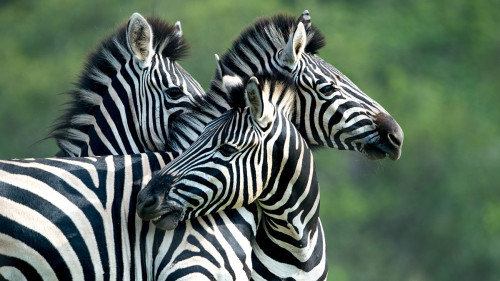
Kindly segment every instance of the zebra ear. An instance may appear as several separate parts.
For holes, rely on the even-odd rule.
[[[177,36],[182,37],[183,35],[182,29],[181,26],[181,22],[179,21],[177,21],[174,26],[174,30]]]
[[[231,88],[241,86],[243,83],[242,79],[229,69],[223,65],[219,58],[220,57],[216,54],[215,53],[215,58],[217,63],[216,76],[216,78],[220,78],[222,81],[222,86],[226,93],[229,93]]]
[[[154,53],[152,46],[153,37],[153,33],[151,28],[145,18],[138,13],[134,13],[131,17],[128,24],[127,29],[127,38],[128,44],[130,49],[134,55],[134,60],[138,63],[141,68],[147,67],[151,63],[151,59]]]
[[[297,23],[302,22],[306,31],[306,32],[310,32],[309,31],[311,27],[311,20],[310,15],[308,10],[305,10],[298,19],[297,22]]]
[[[279,58],[279,62],[281,66],[291,71],[292,71],[296,64],[300,59],[302,54],[304,51],[306,44],[307,36],[303,21],[299,21],[299,22],[295,31],[291,36],[285,47],[282,51]]]
[[[222,81],[223,77],[223,74],[222,67],[219,56],[217,55],[219,54],[215,54],[216,64],[216,77],[217,79],[221,79]]]
[[[263,129],[267,128],[273,121],[273,116],[272,111],[266,109],[272,108],[268,105],[266,106],[267,103],[264,97],[259,83],[256,77],[251,77],[247,83],[246,87],[245,96],[245,100],[246,104],[250,109],[253,120]]]

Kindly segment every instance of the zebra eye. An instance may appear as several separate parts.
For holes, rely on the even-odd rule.
[[[331,85],[328,85],[324,86],[324,87],[320,89],[320,92],[327,96],[329,96],[333,94],[334,93],[339,90],[337,87]]]
[[[231,156],[237,152],[238,152],[238,149],[235,147],[231,145],[227,144],[222,144],[219,148],[218,150],[222,155],[226,157],[230,157]]]
[[[165,90],[165,94],[170,98],[173,99],[177,99],[181,98],[184,94],[180,88],[178,87],[172,87]]]

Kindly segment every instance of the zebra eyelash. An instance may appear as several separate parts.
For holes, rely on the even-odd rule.
[[[233,155],[239,151],[240,150],[236,147],[230,144],[224,143],[219,146],[218,151],[219,152],[224,156],[227,157],[229,157]]]
[[[330,96],[336,92],[340,91],[340,88],[333,84],[326,84],[325,86],[321,87],[322,88],[318,90],[322,93],[322,94],[326,96]]]
[[[174,100],[177,100],[183,97],[184,96],[184,92],[178,87],[171,87],[164,90],[164,93],[170,98]]]

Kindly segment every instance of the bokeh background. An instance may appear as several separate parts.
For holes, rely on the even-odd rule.
[[[310,11],[313,23],[326,35],[328,45],[321,50],[320,55],[341,70],[363,90],[387,109],[398,121],[405,133],[403,155],[399,161],[370,162],[357,153],[325,149],[314,152],[322,191],[321,216],[326,231],[330,269],[329,280],[346,281],[357,280],[500,280],[500,21],[498,0],[450,0],[308,1],[238,1],[222,0],[200,1],[105,1],[47,0],[43,1],[1,0],[0,9],[0,158],[47,157],[54,155],[58,150],[53,140],[43,140],[68,98],[63,93],[70,89],[82,67],[88,52],[120,23],[127,20],[133,12],[158,16],[172,22],[181,21],[184,34],[192,46],[191,56],[179,63],[206,88],[215,69],[213,54],[224,52],[243,28],[259,17],[285,11],[298,17],[305,8]]]

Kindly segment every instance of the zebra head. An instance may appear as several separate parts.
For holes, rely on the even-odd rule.
[[[180,220],[192,218],[230,208],[237,208],[251,203],[259,197],[272,177],[281,172],[279,166],[271,164],[274,159],[280,159],[281,163],[290,162],[301,163],[297,160],[303,150],[299,147],[307,146],[283,110],[279,110],[269,99],[273,91],[284,93],[295,91],[295,87],[288,82],[288,77],[282,80],[264,80],[251,77],[244,90],[242,86],[230,87],[230,91],[240,90],[240,95],[232,95],[236,100],[231,101],[233,108],[208,124],[198,139],[182,154],[162,169],[138,195],[137,213],[143,220],[152,220],[157,227],[168,230],[175,228]]]
[[[138,127],[142,131],[143,140],[148,150],[161,151],[166,150],[165,143],[176,141],[177,137],[170,136],[168,134],[179,130],[172,130],[177,117],[193,108],[201,97],[205,94],[199,83],[175,61],[185,55],[188,47],[184,42],[180,22],[176,23],[173,28],[165,25],[157,30],[152,29],[159,20],[152,19],[151,24],[138,13],[134,13],[128,23],[126,36],[129,49],[133,54],[132,58],[134,69],[137,73],[138,80],[135,84],[135,93],[137,100]],[[150,128],[149,124],[155,124],[158,128]],[[176,144],[174,150],[179,149]]]
[[[294,123],[308,143],[312,146],[326,146],[343,150],[354,150],[362,152],[370,159],[383,159],[387,154],[392,161],[400,158],[404,135],[401,128],[391,115],[375,101],[365,94],[341,72],[316,54],[319,49],[324,46],[324,37],[315,26],[311,25],[311,17],[306,9],[297,20],[284,15],[261,19],[245,30],[233,44],[232,48],[221,59],[221,64],[244,80],[255,73],[279,71],[293,78],[298,88]]]
[[[171,135],[182,130],[171,129],[181,125],[178,117],[182,114],[190,111],[204,94],[200,84],[176,62],[185,55],[189,47],[183,37],[180,22],[171,25],[164,21],[153,18],[147,20],[138,13],[134,13],[129,20],[107,39],[102,42],[95,52],[91,54],[74,91],[70,92],[73,98],[70,109],[61,119],[51,136],[55,138],[64,155],[74,156],[130,154],[148,151],[178,151],[178,137]]]

